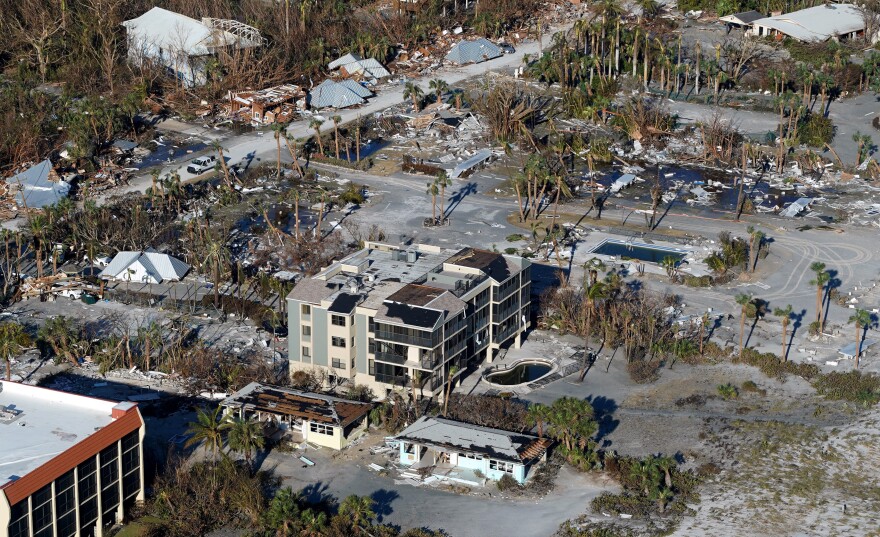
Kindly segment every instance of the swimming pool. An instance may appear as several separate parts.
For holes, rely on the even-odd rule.
[[[547,375],[552,369],[552,365],[547,362],[535,360],[527,360],[517,363],[512,368],[488,373],[485,378],[488,382],[499,385],[510,386],[533,382]]]
[[[685,258],[687,252],[684,250],[640,243],[623,241],[615,239],[605,239],[598,245],[589,252],[593,254],[633,259],[646,262],[655,263],[661,263],[664,258],[669,257],[673,257],[678,264]]]

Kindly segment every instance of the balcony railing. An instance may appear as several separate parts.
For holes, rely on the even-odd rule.
[[[405,387],[407,386],[409,382],[407,376],[403,375],[389,375],[378,373],[374,374],[376,381],[400,386]]]
[[[393,352],[384,351],[378,348],[375,353],[375,359],[378,361],[400,365],[404,364],[406,361],[406,356]]]
[[[377,327],[375,334],[375,339],[400,343],[422,347],[433,348],[438,342],[439,338],[431,337],[422,337],[398,333],[382,329]]]

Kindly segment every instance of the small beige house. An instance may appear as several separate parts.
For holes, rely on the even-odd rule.
[[[340,451],[355,438],[365,431],[367,424],[367,416],[372,408],[372,404],[357,402],[320,394],[252,382],[220,403],[226,414],[242,418],[251,418],[261,422],[274,424],[280,429],[289,433],[296,439]]]

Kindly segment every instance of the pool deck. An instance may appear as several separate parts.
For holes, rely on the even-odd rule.
[[[636,237],[628,239],[615,235],[599,232],[594,232],[590,234],[586,248],[586,256],[596,258],[611,266],[618,265],[633,273],[637,272],[636,267],[641,265],[646,273],[665,276],[667,272],[657,263],[648,261],[628,260],[622,260],[619,256],[594,253],[596,249],[607,243],[628,244],[639,247],[679,254],[683,256],[682,263],[678,266],[678,271],[696,276],[703,276],[711,273],[703,261],[710,252],[709,248],[689,245],[658,241],[649,242]]]

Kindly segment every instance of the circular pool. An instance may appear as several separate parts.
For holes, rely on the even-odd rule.
[[[553,365],[547,361],[530,359],[517,362],[511,368],[490,371],[485,376],[486,381],[493,384],[504,386],[513,386],[533,382],[542,378],[549,374],[553,369]]]

